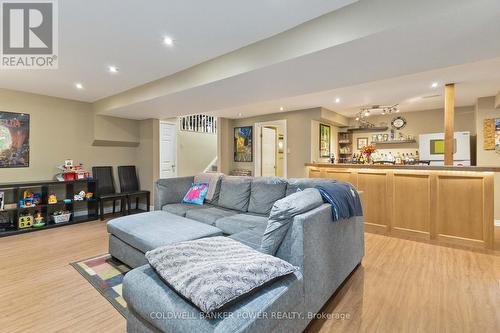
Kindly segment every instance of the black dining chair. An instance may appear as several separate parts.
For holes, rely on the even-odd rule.
[[[120,187],[121,192],[127,194],[127,203],[128,213],[131,214],[131,203],[132,199],[136,199],[135,200],[137,210],[139,206],[139,199],[145,197],[146,199],[146,210],[150,212],[150,191],[140,190],[139,181],[137,175],[135,166],[118,166],[118,172]]]
[[[100,219],[104,221],[104,203],[109,201],[113,201],[113,215],[116,211],[116,201],[120,201],[120,211],[123,215],[125,213],[126,193],[117,193],[115,187],[114,181],[113,170],[111,166],[98,166],[92,168],[92,172],[93,178],[97,180],[97,199],[99,200],[100,214]]]

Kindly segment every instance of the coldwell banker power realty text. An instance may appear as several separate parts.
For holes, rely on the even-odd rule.
[[[57,0],[33,0],[29,1],[11,0],[0,0],[1,14],[1,60],[0,67],[4,69],[58,69],[58,21]]]

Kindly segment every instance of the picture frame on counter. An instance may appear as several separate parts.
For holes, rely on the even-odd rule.
[[[357,149],[360,150],[361,148],[369,145],[369,144],[368,140],[369,141],[368,137],[364,137],[360,138],[357,138]]]

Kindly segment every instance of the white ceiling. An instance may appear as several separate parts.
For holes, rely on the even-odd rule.
[[[245,117],[261,114],[279,112],[279,107],[283,105],[289,110],[322,106],[350,115],[361,105],[403,103],[405,110],[433,108],[442,106],[442,99],[420,101],[413,105],[405,100],[436,93],[428,88],[433,81],[444,83],[451,81],[457,82],[458,105],[472,105],[475,98],[496,93],[500,88],[497,75],[500,71],[498,60],[476,65],[445,69],[449,67],[480,62],[500,57],[500,44],[497,39],[500,28],[500,2],[491,0],[461,1],[445,1],[428,14],[394,27],[298,57],[205,84],[107,110],[103,114],[137,119],[170,117],[183,114],[208,113],[234,118],[240,113]],[[343,102],[337,106],[330,103],[339,94]],[[356,4],[367,4],[371,2],[363,0]],[[403,8],[408,14],[412,8]]]
[[[0,71],[0,87],[83,101],[94,101],[129,89],[171,74],[289,29],[302,23],[358,0],[255,0],[251,1],[217,0],[206,1],[194,0],[150,0],[146,1],[128,0],[60,0],[59,5],[59,70]],[[162,44],[162,39],[166,34],[175,40],[175,47],[169,48]],[[120,71],[118,75],[111,75],[105,71],[109,65],[116,65]],[[82,82],[86,89],[81,91],[74,89],[75,82]]]
[[[496,95],[500,88],[500,57],[492,59],[404,76],[315,93],[274,100],[227,109],[216,112],[218,116],[237,118],[239,114],[244,117],[280,112],[280,108],[284,106],[284,111],[289,111],[305,109],[321,106],[348,117],[356,116],[362,106],[400,104],[400,110],[404,112],[444,108],[444,83],[456,83],[456,106],[470,106],[476,103],[477,98],[482,97]],[[437,89],[430,86],[435,82],[439,83]],[[336,98],[340,99],[340,103],[336,103]]]

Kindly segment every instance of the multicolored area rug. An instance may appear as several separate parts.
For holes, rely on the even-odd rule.
[[[78,262],[70,263],[84,278],[88,280],[90,284],[106,298],[126,319],[127,311],[127,305],[122,296],[122,282],[126,273],[132,269],[113,258],[108,254],[103,255],[83,260]]]

